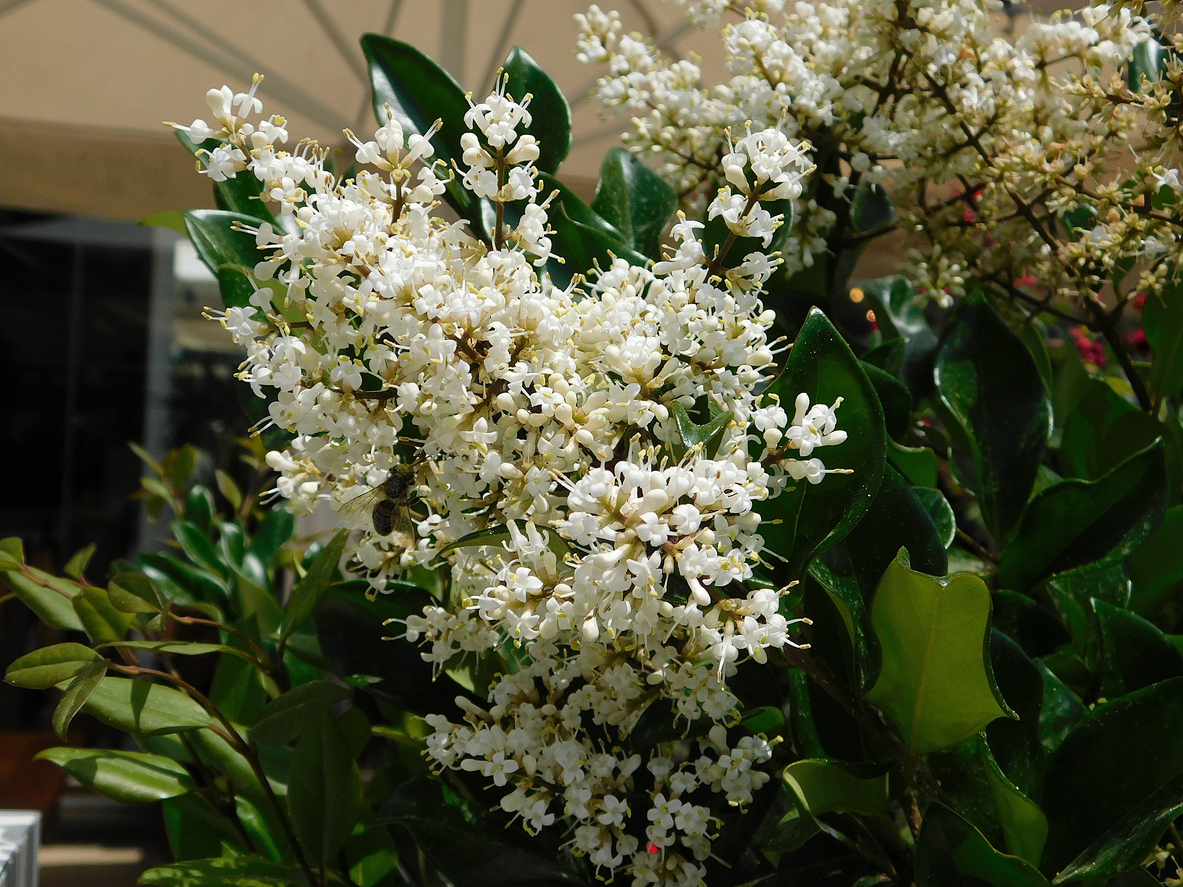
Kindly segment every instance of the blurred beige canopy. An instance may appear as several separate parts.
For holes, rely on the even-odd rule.
[[[193,162],[161,121],[209,117],[203,94],[211,87],[247,88],[255,71],[266,75],[259,92],[267,112],[287,116],[293,140],[311,136],[326,145],[343,145],[342,129],[373,130],[368,74],[357,40],[364,32],[382,33],[413,44],[446,67],[467,91],[488,91],[497,68],[515,44],[523,47],[559,84],[573,106],[574,147],[559,176],[586,196],[594,186],[600,159],[626,125],[624,120],[606,120],[588,92],[599,72],[575,61],[576,14],[587,9],[584,0],[202,0],[0,0],[0,201],[0,206],[134,220],[159,211],[213,205],[207,181],[193,173]],[[693,30],[678,6],[656,0],[600,0],[603,7],[617,6],[627,29],[638,31],[676,54],[699,53],[711,80],[722,68],[718,35]]]

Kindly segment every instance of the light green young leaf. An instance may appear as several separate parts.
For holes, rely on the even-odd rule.
[[[872,603],[871,623],[882,650],[882,667],[878,678],[866,698],[885,712],[898,727],[910,751],[915,755],[955,746],[974,735],[998,717],[1016,717],[1006,705],[994,682],[989,655],[990,593],[980,577],[964,574],[942,579],[911,571],[904,552],[885,570]]]

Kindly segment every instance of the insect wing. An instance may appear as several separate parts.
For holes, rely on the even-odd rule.
[[[385,501],[384,487],[380,485],[348,500],[340,507],[338,514],[349,523],[364,523],[368,525],[372,524],[371,514],[375,505]]]

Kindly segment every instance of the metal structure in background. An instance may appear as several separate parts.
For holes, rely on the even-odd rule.
[[[34,811],[0,811],[0,887],[38,887],[39,880],[38,861],[38,849],[40,845],[41,813]]]
[[[343,127],[363,133],[373,126],[368,70],[357,40],[365,32],[379,33],[409,42],[449,70],[463,88],[482,95],[493,86],[496,71],[514,45],[523,46],[555,79],[572,103],[574,145],[561,173],[567,184],[590,198],[602,156],[628,126],[623,119],[606,120],[588,92],[601,72],[576,62],[574,14],[586,11],[591,0],[299,0],[278,4],[244,4],[228,0],[189,4],[173,0],[0,0],[0,168],[0,201],[13,208],[81,214],[134,221],[159,211],[211,204],[208,182],[193,174],[193,163],[160,122],[165,119],[187,122],[207,112],[202,97],[210,86],[246,88],[255,72],[265,75],[259,91],[268,112],[286,116],[293,138],[311,137],[328,146],[345,146]],[[678,5],[660,0],[601,0],[602,6],[619,8],[626,30],[641,34],[675,56],[701,54],[708,81],[724,80],[719,34],[695,30]]]

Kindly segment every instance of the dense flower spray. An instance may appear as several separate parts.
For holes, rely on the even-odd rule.
[[[787,270],[794,273],[850,246],[850,203],[861,185],[886,184],[900,217],[895,227],[921,236],[904,269],[922,297],[946,304],[977,286],[1000,288],[1019,301],[1078,299],[1092,315],[1112,287],[1116,310],[1140,293],[1159,291],[1179,266],[1183,218],[1177,212],[1183,161],[1178,106],[1183,70],[1177,61],[1183,46],[1176,4],[1163,4],[1162,25],[1175,34],[1166,38],[1141,16],[1142,3],[1098,4],[1026,24],[1017,37],[1007,37],[1002,3],[985,0],[832,0],[827,2],[678,0],[699,27],[721,28],[727,79],[712,86],[693,59],[670,58],[638,35],[624,33],[619,15],[594,6],[580,18],[579,59],[608,68],[594,91],[602,105],[632,115],[631,144],[639,154],[658,159],[661,169],[693,206],[728,184],[728,129],[776,126],[788,136],[815,143],[822,168],[796,202],[791,231],[783,249]],[[1161,54],[1149,64],[1150,83],[1127,78],[1135,51]]]
[[[260,253],[250,308],[230,308],[219,319],[248,349],[240,376],[259,394],[274,393],[269,420],[295,434],[290,448],[267,455],[290,507],[300,511],[326,500],[360,532],[354,559],[379,593],[408,568],[450,560],[447,592],[399,629],[441,669],[513,645],[482,706],[461,699],[463,723],[433,715],[427,753],[439,767],[478,771],[506,791],[500,805],[532,831],[560,823],[576,851],[605,876],[628,871],[636,883],[697,885],[703,881],[713,827],[712,797],[742,807],[768,779],[769,742],[737,727],[737,701],[726,685],[737,664],[794,643],[778,590],[750,581],[764,551],[755,503],[799,483],[820,484],[828,472],[817,451],[845,440],[833,405],[814,404],[802,393],[790,405],[758,394],[776,370],[759,291],[778,260],[756,252],[728,271],[694,237],[698,222],[678,221],[666,260],[645,268],[618,259],[590,279],[559,289],[543,270],[550,253],[547,204],[538,182],[528,96],[516,101],[502,85],[466,115],[462,162],[452,171],[433,161],[430,139],[406,133],[391,110],[370,141],[348,134],[364,171],[345,181],[331,175],[314,143],[287,152],[283,119],[255,119],[262,106],[254,94],[212,89],[207,99],[216,121],[183,127],[194,139],[217,138],[204,170],[212,179],[254,175],[276,211],[277,224],[252,228]],[[811,168],[804,145],[773,127],[735,132],[725,159],[727,183],[708,210],[736,234],[767,239],[783,220],[763,205],[798,195]],[[491,247],[432,213],[450,175],[498,207]],[[691,735],[678,759],[628,751],[627,738],[644,710],[666,699]],[[357,502],[393,474],[407,478],[415,521],[380,534]],[[677,422],[698,404],[721,428],[708,443],[685,444]]]

